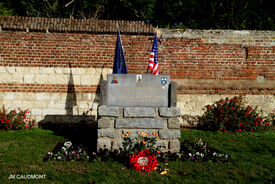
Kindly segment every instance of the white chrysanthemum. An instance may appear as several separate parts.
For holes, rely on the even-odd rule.
[[[68,141],[64,143],[64,146],[68,148],[72,146],[72,143],[69,141]]]

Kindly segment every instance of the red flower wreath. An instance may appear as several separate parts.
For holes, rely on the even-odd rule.
[[[147,149],[146,149],[144,150],[143,150],[138,153],[134,152],[132,156],[130,158],[130,166],[136,170],[140,172],[146,172],[150,171],[155,170],[156,164],[157,164],[157,160],[155,156]]]

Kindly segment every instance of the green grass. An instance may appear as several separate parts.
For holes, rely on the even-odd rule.
[[[271,183],[275,181],[275,131],[271,131],[264,133],[260,133],[233,135],[193,130],[182,131],[182,140],[189,140],[194,141],[195,138],[201,138],[210,146],[222,152],[229,154],[233,159],[228,163],[199,162],[201,163],[172,161],[168,163],[169,170],[168,174],[162,176],[155,171],[148,173],[140,173],[130,169],[122,169],[126,166],[118,162],[63,162],[51,161],[43,162],[43,156],[54,148],[55,144],[66,139],[60,136],[54,135],[52,131],[37,129],[32,130],[10,131],[0,131],[0,183],[64,183],[68,184],[87,183],[94,181],[98,183],[188,183]],[[10,180],[8,176],[21,174],[45,174],[47,179],[41,180],[26,180],[22,179],[18,180]]]

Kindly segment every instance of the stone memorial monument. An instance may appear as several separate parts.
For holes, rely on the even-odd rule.
[[[156,143],[162,147],[161,151],[165,151],[178,152],[180,149],[180,123],[178,118],[180,115],[180,109],[176,107],[176,83],[171,81],[169,75],[159,75],[123,74],[109,74],[107,77],[107,81],[103,81],[101,85],[101,102],[98,108],[98,132],[97,149],[106,148],[112,150],[122,148],[122,144],[123,140],[120,136],[128,131],[135,135],[137,131],[141,131],[150,133],[155,132],[160,135]]]

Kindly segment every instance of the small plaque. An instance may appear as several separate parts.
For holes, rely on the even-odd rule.
[[[136,82],[138,83],[142,83],[142,75],[136,75]]]

